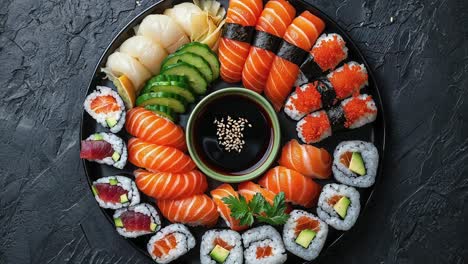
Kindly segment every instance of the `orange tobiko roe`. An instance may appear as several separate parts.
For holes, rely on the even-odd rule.
[[[352,95],[358,95],[361,87],[368,79],[368,74],[362,71],[361,67],[358,65],[353,65],[345,64],[342,70],[333,72],[330,77],[329,80],[332,84],[338,99],[343,99],[348,97]]]
[[[372,98],[373,97],[369,96],[363,99],[356,97],[351,100],[345,105],[343,107],[344,112],[346,119],[344,126],[348,128],[357,120],[367,114],[372,114],[377,112],[377,110],[368,108],[367,105],[368,102],[372,101]]]
[[[315,82],[307,84],[304,90],[297,86],[296,90],[297,98],[291,97],[291,103],[295,106],[296,110],[300,112],[305,113],[316,110],[321,108],[322,104],[321,103],[321,95],[316,88],[318,84],[317,80]],[[291,108],[293,106],[287,106]]]
[[[296,220],[295,235],[298,236],[301,231],[308,229],[317,232],[320,230],[320,224],[318,220],[312,219],[306,216],[302,216]]]
[[[314,60],[320,67],[324,71],[328,70],[333,69],[343,60],[346,55],[345,50],[344,52],[345,43],[342,39],[338,39],[338,36],[334,35],[333,39],[327,40],[322,41],[318,47],[314,47],[311,52],[314,58]]]
[[[330,123],[327,115],[324,110],[318,117],[314,117],[310,115],[306,116],[304,119],[305,123],[302,126],[302,134],[306,142],[308,142],[317,141],[326,131],[330,129]]]

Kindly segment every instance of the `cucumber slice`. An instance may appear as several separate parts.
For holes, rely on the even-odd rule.
[[[177,118],[176,113],[170,108],[166,106],[160,105],[148,105],[144,107],[146,108],[145,109],[149,110],[158,115],[168,119],[173,122],[176,122]]]
[[[112,156],[112,160],[113,158],[114,162],[117,162],[120,158],[120,156],[121,158],[120,153],[116,152],[114,152]]]
[[[162,85],[169,85],[178,86],[184,88],[190,89],[190,85],[188,80],[185,76],[169,75],[157,75],[152,78],[146,83],[144,88],[141,90],[140,95],[146,93],[150,92],[150,90],[153,86]]]
[[[177,52],[191,52],[196,54],[204,58],[210,65],[213,75],[213,80],[215,80],[219,78],[220,66],[219,59],[218,61],[218,56],[210,49],[208,45],[197,42],[194,42],[183,45]]]
[[[184,113],[186,109],[186,100],[181,96],[173,93],[163,92],[150,92],[152,93],[147,93],[139,96],[136,101],[137,106],[157,105],[161,105],[169,107],[178,113]]]
[[[188,79],[191,87],[195,93],[200,94],[205,94],[207,89],[208,84],[206,80],[203,76],[201,72],[195,67],[187,63],[183,62],[178,62],[178,63],[171,65],[166,68],[162,70],[161,74],[186,76]]]
[[[160,75],[162,74],[158,75],[153,79],[158,82],[166,82],[164,81],[174,82],[185,83],[187,88],[189,87],[189,85],[188,80],[186,76],[174,75]]]
[[[121,219],[119,218],[114,218],[114,222],[116,227],[123,227],[123,223]]]
[[[109,184],[112,185],[117,185],[119,183],[117,179],[109,179]]]
[[[99,141],[104,139],[104,138],[100,133],[96,133],[95,135],[94,133],[92,140]]]
[[[152,231],[156,231],[157,225],[156,223],[151,223],[150,226],[150,230]]]
[[[147,89],[141,93],[143,94],[153,92],[167,92],[177,94],[183,97],[184,97],[187,102],[192,103],[195,101],[195,97],[189,88],[184,87],[183,82],[181,86],[180,84],[182,83],[175,82],[165,81],[162,81],[158,82],[154,82],[154,85],[148,88],[144,88]]]
[[[210,64],[201,56],[191,52],[185,51],[179,51],[181,52],[174,53],[168,56],[163,62],[161,67],[164,71],[168,66],[178,63],[176,62],[185,62],[191,65],[196,67],[203,75],[208,82],[213,82],[213,73]]]

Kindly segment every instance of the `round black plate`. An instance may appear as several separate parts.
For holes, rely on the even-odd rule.
[[[334,32],[340,34],[347,41],[348,53],[348,60],[353,60],[366,65],[369,75],[369,86],[361,92],[373,95],[378,108],[378,116],[375,122],[364,127],[350,131],[337,133],[331,137],[315,145],[326,148],[331,154],[339,142],[346,140],[361,140],[373,142],[377,146],[380,156],[377,182],[382,175],[382,164],[385,146],[385,121],[383,107],[378,87],[373,74],[366,60],[348,34],[329,17],[313,6],[301,0],[291,1],[296,8],[298,16],[303,10],[308,10],[326,22],[325,32],[330,33]],[[96,67],[87,92],[88,94],[95,90],[96,85],[106,85],[113,88],[112,83],[103,79],[104,75],[100,72],[100,68],[104,66],[109,55],[113,53],[125,40],[133,35],[133,27],[139,24],[144,17],[153,13],[160,13],[174,5],[186,1],[178,0],[164,0],[154,4],[131,21],[124,28],[109,45]],[[129,163],[122,171],[112,167],[86,161],[82,161],[89,185],[98,178],[114,175],[125,175],[133,177],[132,172],[137,168]],[[208,229],[201,227],[190,228],[197,240],[197,246],[184,256],[177,260],[177,263],[199,263],[199,243],[203,234]],[[295,130],[296,122],[290,119],[281,111],[278,115],[280,121],[282,133],[282,144],[298,136]],[[81,140],[96,132],[106,130],[98,125],[87,113],[83,111],[80,136]],[[139,238],[126,240],[143,254],[150,258],[146,250],[146,244],[151,236],[144,236]],[[345,233],[331,228],[323,251],[337,243]],[[365,212],[365,208],[373,192],[373,187],[365,189],[360,189],[362,209],[361,214]],[[243,86],[239,84],[229,84],[219,80],[210,88],[209,92],[227,87]],[[186,114],[181,116],[179,124],[185,127],[187,119],[195,104],[192,104]],[[289,253],[287,263],[300,263],[304,261]],[[110,222],[113,226],[112,210],[101,209]],[[209,189],[214,188],[221,183],[209,178]],[[127,140],[131,137],[123,130],[117,135]],[[215,228],[226,228],[225,224],[220,220]],[[153,203],[152,199],[142,195],[142,201]],[[228,7],[228,0],[220,0],[224,7]],[[319,181],[320,184],[325,184],[334,180]],[[169,221],[163,220],[163,226],[168,225]],[[316,214],[315,207],[308,210]]]

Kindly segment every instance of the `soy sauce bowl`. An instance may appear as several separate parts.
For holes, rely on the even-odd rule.
[[[198,103],[192,112],[187,122],[186,136],[189,153],[199,169],[208,176],[221,182],[236,183],[251,180],[263,174],[275,162],[280,146],[280,126],[276,113],[271,105],[264,97],[259,94],[244,88],[224,88],[208,95]],[[238,121],[241,117],[247,121],[242,132],[245,143],[240,152],[233,150],[229,152],[222,145],[216,132],[220,131],[215,121],[223,119],[226,126],[228,117]]]

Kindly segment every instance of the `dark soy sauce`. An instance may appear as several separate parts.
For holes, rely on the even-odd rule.
[[[246,96],[240,95],[227,95],[216,99],[207,104],[197,117],[194,124],[194,143],[197,153],[206,165],[211,169],[220,173],[234,176],[247,174],[262,165],[271,150],[274,134],[271,121],[267,114],[261,105]],[[225,121],[229,115],[233,119],[243,118],[247,119],[252,128],[246,125],[243,132],[245,144],[241,152],[234,151],[228,152],[221,146],[216,134],[218,125],[214,124],[214,119],[221,120],[223,117]]]

